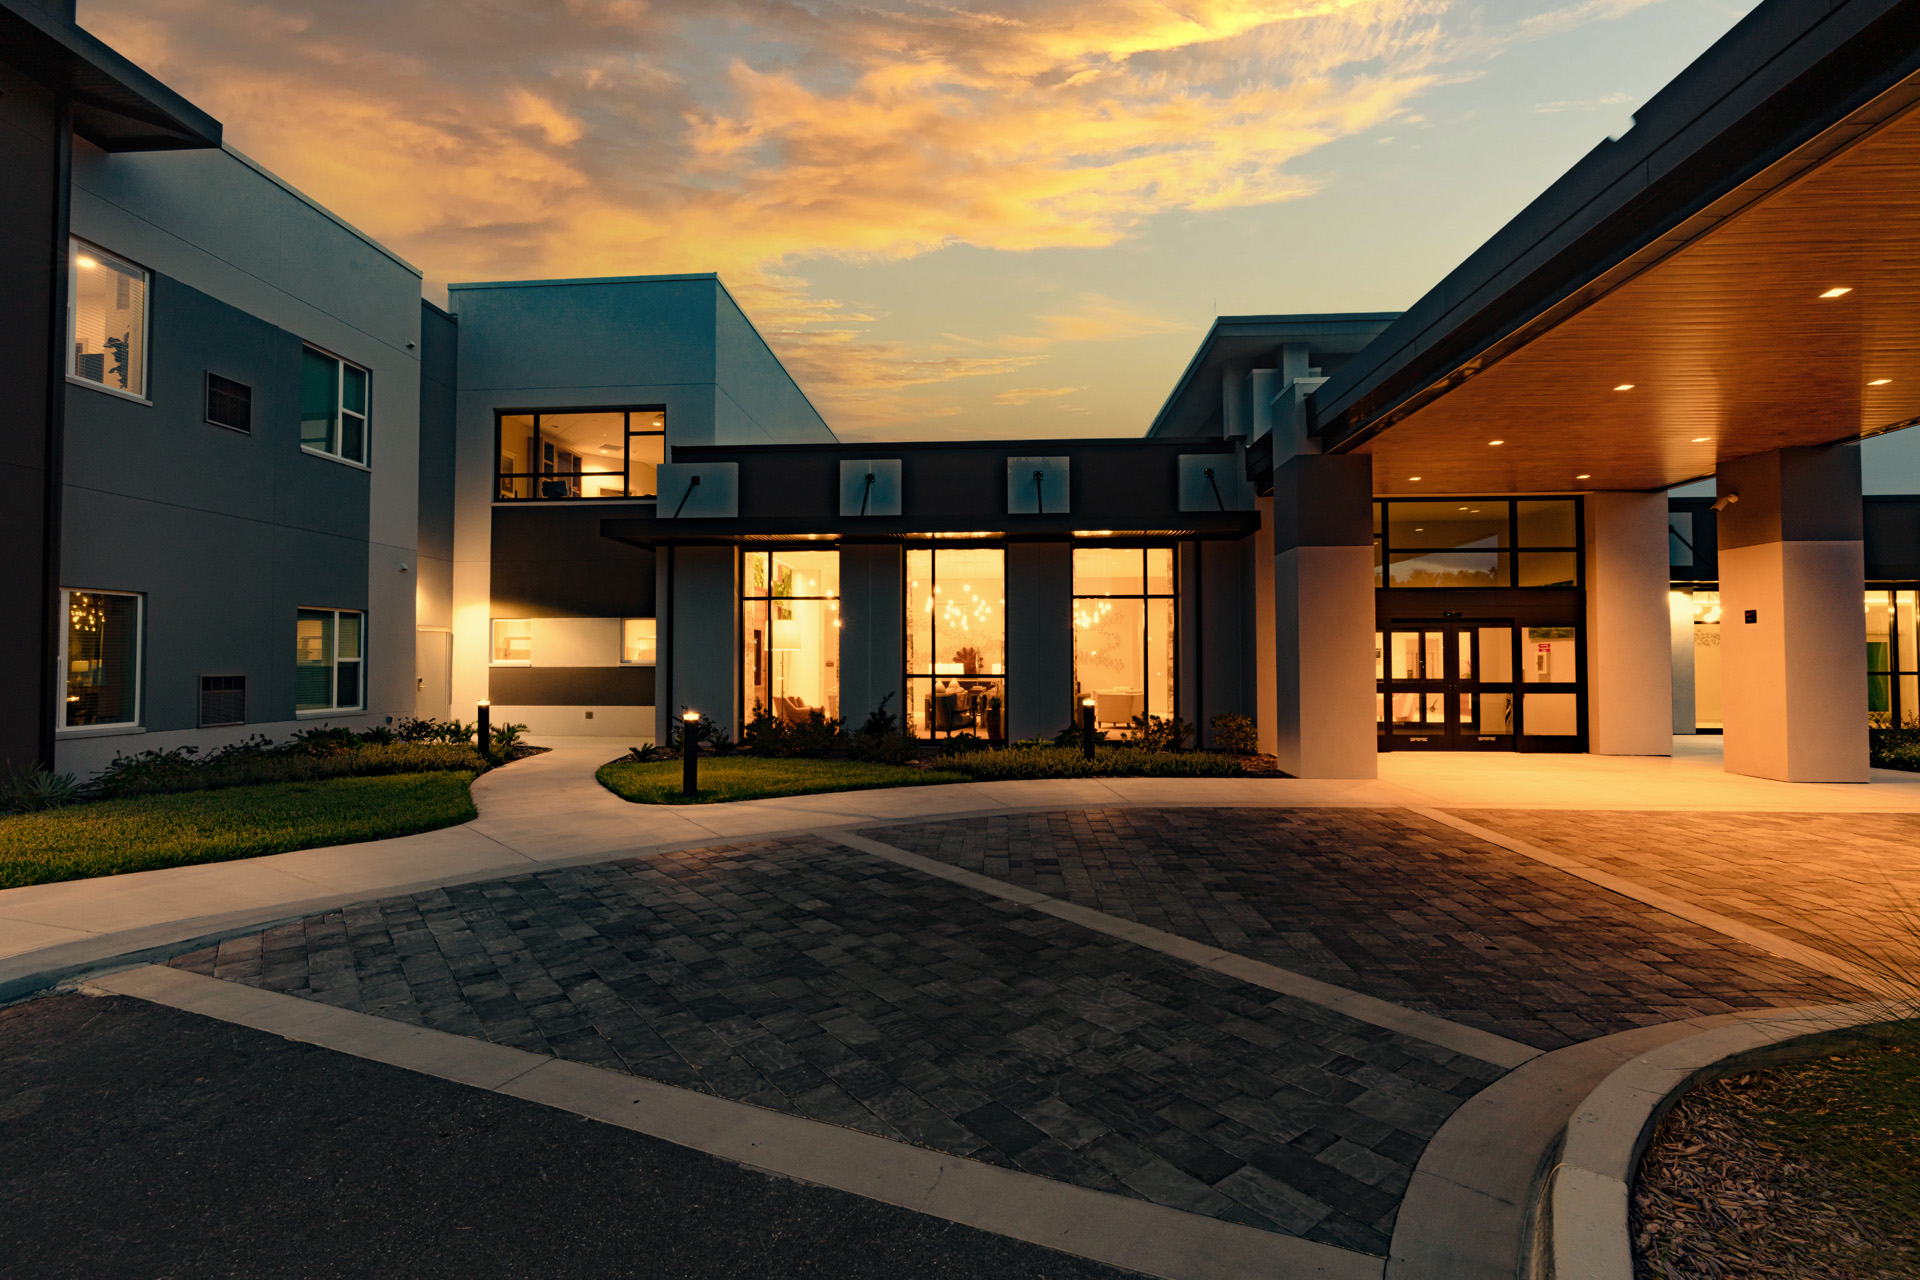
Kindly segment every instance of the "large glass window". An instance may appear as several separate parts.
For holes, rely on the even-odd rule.
[[[369,456],[369,371],[308,346],[302,350],[301,391],[301,442],[303,449],[365,465]]]
[[[917,737],[941,737],[963,732],[997,740],[1006,736],[1005,552],[999,548],[909,548],[905,557],[907,727]]]
[[[743,553],[742,652],[743,704],[750,718],[763,710],[789,723],[804,723],[816,709],[832,720],[840,718],[839,685],[839,553],[832,551],[753,551]]]
[[[134,264],[77,239],[70,242],[68,373],[75,378],[135,397],[146,396],[149,273]]]
[[[1135,716],[1170,717],[1176,713],[1176,618],[1175,557],[1171,548],[1097,548],[1073,550],[1073,612],[1075,699],[1094,698],[1096,724],[1104,731],[1130,732]]]
[[[66,623],[62,638],[60,665],[65,674],[65,691],[60,728],[139,724],[140,712],[141,596],[125,593],[70,589],[61,591]]]
[[[1452,498],[1418,501],[1390,500],[1376,503],[1374,518],[1376,586],[1411,588],[1573,587],[1580,585],[1579,501],[1570,497],[1526,500]]]
[[[364,701],[363,614],[353,611],[302,609],[297,612],[297,647],[295,680],[296,712],[360,710]]]
[[[657,495],[657,468],[665,460],[664,409],[650,408],[557,413],[545,412],[500,414],[497,421],[498,498],[502,500],[649,498]]]
[[[1720,730],[1723,726],[1721,665],[1721,607],[1719,591],[1711,589],[1696,589],[1691,592],[1692,606],[1694,653],[1695,727],[1699,730]]]
[[[1911,589],[1869,589],[1865,596],[1867,651],[1869,721],[1876,727],[1920,727],[1920,645],[1916,644],[1915,604],[1920,603],[1920,592]]]
[[[621,661],[623,665],[656,665],[657,641],[657,618],[629,618],[622,621],[622,652]]]

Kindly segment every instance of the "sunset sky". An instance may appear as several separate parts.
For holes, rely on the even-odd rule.
[[[1449,3],[1445,0],[985,0],[970,7],[759,0],[264,0],[81,0],[81,23],[224,121],[228,141],[420,266],[436,302],[449,281],[717,271],[843,439],[1137,434],[1148,424],[1215,314],[1398,310],[1416,298],[1706,48],[1751,6],[1706,0]]]

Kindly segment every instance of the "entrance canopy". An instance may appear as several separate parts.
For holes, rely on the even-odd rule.
[[[1640,111],[1624,139],[1605,142],[1311,395],[1310,422],[1327,452],[1374,454],[1374,486],[1380,494],[1660,489],[1713,473],[1721,461],[1781,447],[1854,440],[1920,421],[1920,143],[1920,3],[1858,0],[1835,6],[1776,1],[1758,9]]]

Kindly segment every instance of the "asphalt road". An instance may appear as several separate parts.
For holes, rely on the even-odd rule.
[[[836,1280],[1003,1277],[1049,1280],[1116,1280],[1128,1273],[858,1197],[771,1176],[648,1137],[535,1105],[136,1000],[59,995],[0,1010],[0,1275],[12,1277],[650,1277],[832,1277]]]

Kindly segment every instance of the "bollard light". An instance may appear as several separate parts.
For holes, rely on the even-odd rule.
[[[683,794],[689,798],[698,794],[697,777],[697,732],[700,716],[697,711],[687,710],[682,713],[683,779]]]
[[[490,754],[490,701],[482,699],[477,703],[477,747],[483,755]]]
[[[1085,758],[1091,762],[1095,757],[1095,740],[1096,736],[1095,719],[1095,700],[1092,696],[1081,699],[1082,719],[1082,742]]]

